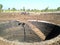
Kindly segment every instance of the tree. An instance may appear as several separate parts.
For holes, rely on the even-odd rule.
[[[37,9],[34,9],[34,11],[35,13]]]
[[[35,9],[34,8],[34,12],[39,12],[41,10]]]
[[[44,11],[48,11],[48,7],[47,6],[44,10]]]
[[[35,10],[31,9],[32,12]]]
[[[27,9],[28,13],[30,10],[31,9]]]
[[[59,8],[58,6],[57,11],[60,11],[60,7]]]
[[[8,8],[7,11],[10,12],[10,8]]]
[[[0,6],[0,12],[2,12],[3,5],[1,3]]]
[[[16,11],[16,9],[14,8],[10,9],[13,11]]]
[[[8,11],[10,11],[10,8],[8,8]]]
[[[23,9],[20,9],[20,11],[23,11]]]
[[[23,7],[23,11],[25,11],[25,7]]]

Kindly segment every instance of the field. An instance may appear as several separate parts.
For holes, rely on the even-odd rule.
[[[28,15],[21,15],[21,13],[0,13],[0,20],[18,20],[22,21],[31,20],[42,20],[51,22],[55,23],[60,24],[60,13],[38,13],[34,14],[36,13],[31,13]]]
[[[41,20],[41,21],[47,21],[47,22],[51,22],[51,24],[57,25],[60,26],[60,13],[53,12],[53,13],[29,13],[29,15],[25,15],[20,13],[0,13],[0,24],[1,26],[0,26],[1,29],[0,30],[2,33],[0,34],[0,36],[2,36],[2,37],[0,37],[0,45],[60,45],[60,35],[57,36],[57,37],[54,38],[49,40],[43,41],[40,42],[40,41],[38,41],[37,42],[35,41],[35,42],[33,42],[31,41],[31,42],[25,42],[22,40],[22,42],[21,41],[18,41],[20,38],[17,38],[18,40],[15,40],[16,38],[14,37],[16,33],[16,37],[20,36],[20,33],[23,33],[22,31],[19,30],[24,30],[23,27],[20,26],[18,26],[18,24],[19,22],[27,22],[28,20]],[[39,40],[39,37],[34,33],[33,33],[31,38],[33,37],[33,41],[34,41],[34,39],[36,38],[36,41],[37,39]],[[31,35],[29,34],[31,32],[34,32],[30,30],[30,32],[28,31],[29,27],[27,25],[25,25],[25,28],[28,28],[28,29],[26,29],[26,30],[28,32],[27,34],[29,35]],[[10,42],[9,40],[5,40],[8,39],[9,36],[9,34],[10,36],[13,35],[13,37],[11,38]],[[4,34],[6,35],[7,34],[7,36],[4,36]],[[13,38],[15,41],[12,41]],[[2,28],[1,27],[4,27],[4,29]],[[21,39],[23,36],[21,36]],[[5,25],[6,27],[3,26]],[[2,32],[2,30],[4,31]],[[1,35],[1,34],[3,34],[3,35]],[[3,39],[2,37],[4,37]],[[5,33],[8,32],[8,33]],[[6,38],[4,39],[4,38]],[[17,21],[17,22],[16,21]],[[19,31],[20,31],[20,32]],[[24,35],[24,34],[23,35]],[[28,38],[29,39],[29,38]],[[31,40],[31,39],[30,40]],[[27,40],[28,41],[28,40]]]

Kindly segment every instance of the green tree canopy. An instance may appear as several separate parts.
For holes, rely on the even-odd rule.
[[[1,5],[0,3],[0,9],[4,8],[3,7],[2,3]]]
[[[0,12],[2,12],[3,5],[1,3],[0,6]]]
[[[43,10],[46,11],[48,10],[48,7],[47,7]]]
[[[30,9],[27,9],[27,11],[30,11]]]
[[[7,9],[10,11],[10,8]]]
[[[23,7],[23,11],[25,11],[25,7]]]
[[[13,11],[16,11],[16,9],[14,8],[10,9]]]
[[[57,10],[60,11],[60,7],[58,7]]]

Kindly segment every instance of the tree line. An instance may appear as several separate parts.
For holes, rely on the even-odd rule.
[[[0,12],[6,11],[10,12],[11,11],[22,11],[33,12],[51,12],[56,11],[60,11],[60,7],[57,7],[57,9],[49,9],[49,7],[45,7],[47,8],[41,10],[37,9],[25,9],[25,7],[21,8],[23,9],[18,10],[15,8],[9,9],[11,8],[9,8],[5,10],[4,11],[3,6],[4,5],[0,4]]]

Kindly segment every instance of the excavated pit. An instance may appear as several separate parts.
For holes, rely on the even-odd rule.
[[[8,21],[6,22],[1,22],[0,25],[0,37],[4,37],[3,38],[8,40],[13,41],[26,42],[36,42],[40,41],[40,39],[32,30],[27,24],[17,21]]]
[[[5,22],[1,22],[0,25],[0,37],[4,37],[2,38],[12,41],[26,42],[40,42],[42,40],[39,38],[40,37],[36,35],[34,31],[32,31],[31,27],[28,27],[30,26],[26,24],[18,21],[9,21]],[[60,34],[60,26],[59,26],[52,24],[44,22],[32,21],[28,21],[37,27],[39,29],[45,34],[46,38],[45,40],[49,40],[53,38],[54,38]]]
[[[60,26],[53,24],[49,22],[43,21],[30,21],[30,22],[43,32],[46,37],[45,41],[46,40],[49,40],[54,38],[58,36],[60,33]]]

